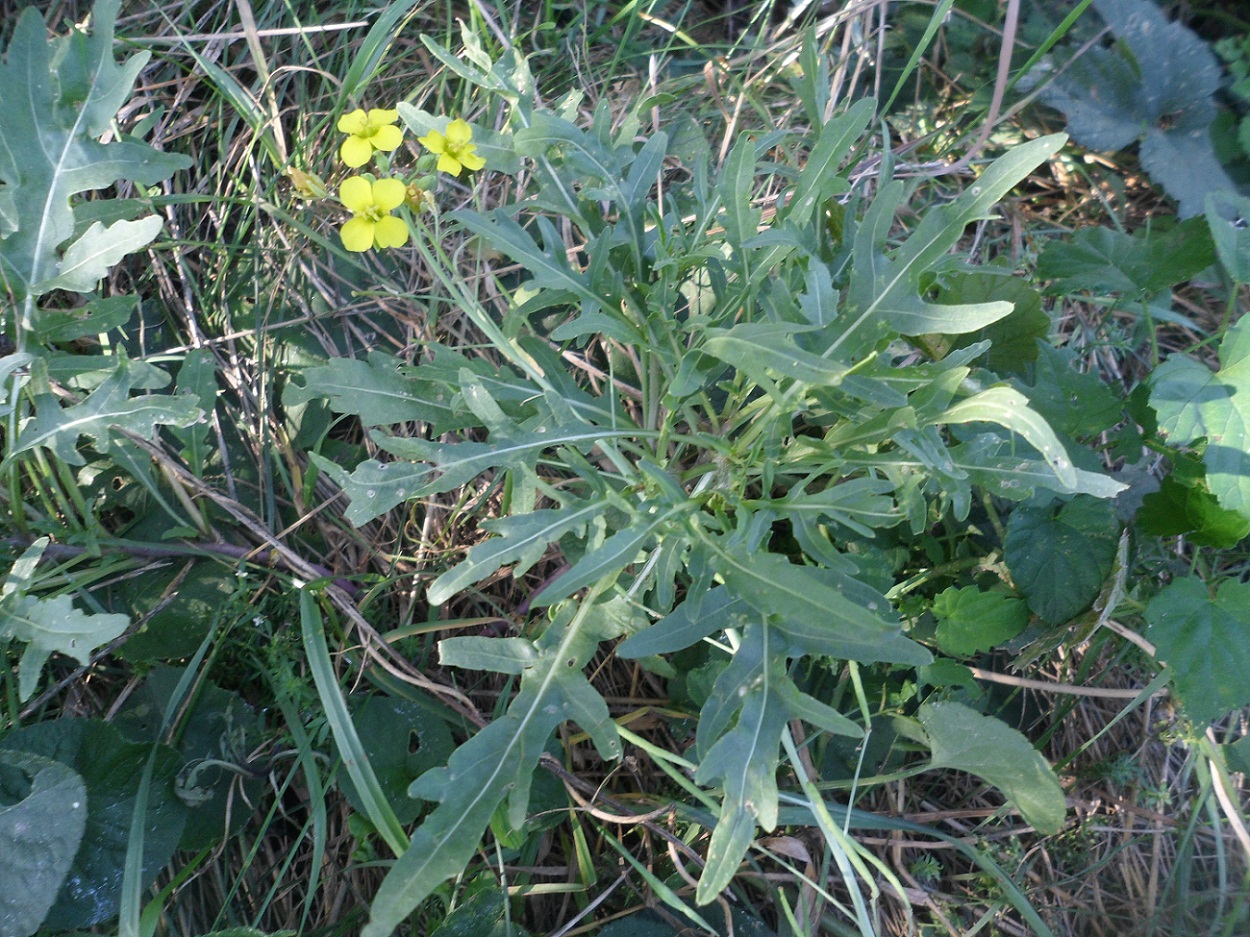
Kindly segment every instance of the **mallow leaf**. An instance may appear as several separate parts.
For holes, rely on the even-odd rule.
[[[1185,355],[1174,355],[1157,368],[1150,380],[1150,404],[1157,415],[1159,432],[1173,445],[1190,446],[1205,440],[1203,452],[1207,486],[1223,507],[1250,518],[1250,317],[1243,317],[1226,332],[1219,349],[1221,367],[1217,372]]]
[[[1250,683],[1245,679],[1250,667],[1250,585],[1233,580],[1224,580],[1212,595],[1206,584],[1192,576],[1174,582],[1150,600],[1145,613],[1147,624],[1146,637],[1156,646],[1156,658],[1171,668],[1172,684],[1187,715],[1196,723],[1203,724],[1250,703]]]
[[[37,931],[51,908],[77,854],[86,823],[88,805],[86,787],[80,775],[59,761],[25,752],[0,750],[0,934],[27,937]]]

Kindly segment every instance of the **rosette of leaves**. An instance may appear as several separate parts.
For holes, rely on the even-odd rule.
[[[1065,113],[1068,131],[1076,143],[1093,150],[1118,151],[1139,142],[1141,167],[1178,202],[1181,218],[1201,214],[1208,192],[1235,188],[1215,154],[1209,130],[1219,111],[1214,97],[1223,79],[1217,58],[1207,44],[1180,23],[1169,21],[1152,0],[1094,0],[1094,6],[1115,39],[1110,45],[1091,48],[1063,65],[1061,72],[1041,90],[1041,101]]]
[[[912,231],[895,234],[908,191],[902,182],[884,178],[868,201],[849,182],[876,105],[862,100],[815,131],[770,218],[754,200],[757,176],[772,172],[765,155],[788,134],[742,137],[716,172],[709,145],[692,122],[641,139],[637,116],[618,125],[602,107],[587,128],[533,107],[523,61],[459,58],[427,42],[450,69],[514,103],[509,131],[495,139],[532,167],[538,190],[522,205],[453,214],[461,229],[525,269],[524,297],[495,317],[448,271],[442,281],[493,345],[490,358],[434,346],[411,367],[382,355],[310,369],[292,399],[326,396],[330,407],[358,414],[384,456],[347,468],[314,454],[312,458],[349,496],[348,519],[363,524],[394,507],[473,484],[502,492],[505,510],[479,523],[488,536],[428,586],[431,603],[450,603],[506,568],[519,578],[555,552],[565,568],[534,591],[522,637],[453,637],[440,643],[442,664],[514,675],[520,688],[506,712],[412,785],[409,794],[434,804],[377,894],[366,936],[384,937],[446,877],[459,873],[498,809],[517,827],[548,735],[565,718],[577,721],[608,760],[622,753],[614,722],[581,670],[602,642],[629,635],[617,653],[651,659],[710,638],[724,663],[697,721],[695,779],[722,796],[696,900],[707,904],[730,882],[756,834],[778,823],[780,745],[790,720],[802,719],[820,731],[859,737],[863,726],[796,682],[794,669],[813,657],[901,667],[926,665],[931,651],[911,638],[880,587],[888,575],[847,544],[924,530],[943,512],[966,518],[977,490],[1020,501],[1041,492],[1109,498],[1124,486],[1075,465],[1058,436],[1018,390],[978,365],[991,345],[987,339],[927,357],[918,348],[955,348],[941,337],[978,333],[1013,312],[1011,301],[942,302],[931,290],[936,271],[958,268],[951,255],[968,223],[990,216],[995,202],[1065,142],[1060,135],[1025,143],[998,159],[959,198],[928,209]],[[1031,823],[1053,830],[1062,817],[1062,795],[1049,769],[1024,738],[991,718],[977,738],[1015,739],[960,756],[936,717],[915,730],[942,758],[1002,786]],[[585,254],[572,264],[556,222],[575,230]],[[400,435],[382,427],[415,420],[422,431]],[[401,107],[401,116],[417,127],[429,116]],[[569,358],[602,380],[579,380]],[[843,224],[825,223],[835,205]]]

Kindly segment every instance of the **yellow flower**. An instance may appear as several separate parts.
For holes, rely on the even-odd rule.
[[[394,178],[382,179],[372,183],[364,177],[356,176],[345,180],[339,190],[340,200],[355,216],[343,225],[340,234],[344,247],[351,252],[365,252],[372,248],[400,247],[407,243],[410,232],[405,222],[389,213],[405,202],[407,191],[404,181]]]
[[[337,125],[339,131],[349,134],[348,139],[341,145],[340,156],[346,165],[353,168],[362,166],[370,160],[375,150],[392,151],[402,143],[402,132],[395,124],[398,119],[397,110],[372,109],[367,112],[358,108],[340,118]]]
[[[485,160],[475,153],[475,145],[471,143],[471,127],[462,119],[455,119],[447,126],[445,134],[433,129],[427,136],[418,138],[419,142],[433,153],[438,155],[437,170],[452,175],[458,175],[463,167],[472,170],[481,170],[485,165]]]

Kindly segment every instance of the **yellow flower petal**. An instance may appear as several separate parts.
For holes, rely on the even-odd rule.
[[[340,185],[339,198],[343,205],[355,214],[362,214],[375,205],[372,187],[368,179],[358,176],[354,176],[347,179]]]
[[[376,127],[380,125],[393,124],[397,121],[399,116],[397,110],[379,109],[369,109],[367,117],[368,123]]]
[[[472,133],[471,127],[462,119],[456,119],[447,126],[445,134],[450,149],[459,149],[470,142]]]
[[[373,184],[371,198],[373,204],[382,211],[389,212],[403,204],[407,193],[406,186],[402,180],[394,178],[387,178],[379,180]]]
[[[377,128],[375,132],[369,137],[369,141],[373,147],[379,150],[388,151],[396,149],[402,141],[402,131],[398,127],[391,125],[384,125]]]
[[[374,244],[375,230],[376,224],[363,217],[356,216],[352,218],[343,225],[340,231],[341,240],[345,248],[351,252],[364,252],[370,250]]]
[[[360,109],[356,109],[340,118],[337,125],[337,129],[341,132],[352,134],[360,134],[364,132],[368,125],[368,119],[364,110]]]
[[[381,219],[374,225],[373,236],[375,245],[380,248],[400,247],[407,243],[409,236],[409,230],[407,224],[400,218],[393,216],[388,216]]]
[[[430,132],[427,136],[418,138],[418,142],[432,153],[437,154],[443,154],[447,148],[447,142],[443,134],[435,130]]]
[[[485,167],[486,163],[485,159],[476,153],[471,145],[459,154],[459,162],[466,168],[472,171],[476,171]]]
[[[351,168],[357,168],[364,165],[371,159],[374,147],[367,140],[357,136],[349,136],[340,147],[340,156],[345,165]]]
[[[437,169],[449,175],[458,175],[461,168],[461,163],[454,157],[447,153],[442,153],[439,157],[437,164]]]

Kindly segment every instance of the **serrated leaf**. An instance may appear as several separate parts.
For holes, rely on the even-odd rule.
[[[1074,233],[1070,239],[1048,243],[1039,260],[1037,273],[1040,278],[1053,280],[1049,293],[1085,291],[1116,294],[1133,299],[1150,297],[1193,278],[1216,260],[1215,247],[1204,219],[1194,218],[1181,222],[1168,230],[1144,229],[1131,235],[1103,227],[1088,227]]]
[[[58,275],[59,247],[72,236],[76,226],[71,195],[107,187],[123,179],[150,186],[191,162],[184,157],[161,153],[142,143],[127,141],[98,143],[129,94],[149,54],[139,52],[120,66],[113,59],[113,29],[120,0],[100,0],[95,7],[92,35],[77,32],[49,43],[43,19],[30,7],[19,19],[0,67],[0,112],[6,116],[0,127],[0,181],[5,184],[7,222],[17,228],[0,240],[0,274],[19,301],[44,289]],[[84,267],[83,276],[68,288],[76,288],[89,277]]]
[[[55,396],[48,394],[37,395],[35,403],[36,415],[24,422],[17,440],[1,464],[7,465],[18,455],[38,447],[47,448],[70,465],[83,465],[86,461],[78,450],[78,439],[84,435],[93,439],[98,450],[106,449],[111,429],[121,429],[145,439],[153,438],[157,426],[166,425],[186,426],[201,418],[202,413],[191,398],[165,395],[145,395],[131,398],[132,377],[129,361],[122,358],[114,371],[79,404],[63,408]]]
[[[1146,637],[1156,646],[1156,658],[1171,668],[1173,685],[1189,718],[1200,725],[1221,717],[1231,710],[1250,704],[1250,684],[1246,679],[1250,666],[1250,585],[1233,580],[1222,581],[1213,596],[1207,586],[1198,578],[1188,577],[1174,582],[1150,600],[1145,613],[1147,624]]]
[[[1059,149],[1066,139],[1063,135],[1050,135],[1015,147],[986,168],[978,180],[951,203],[929,209],[911,236],[888,256],[884,250],[903,195],[903,185],[897,181],[883,185],[860,226],[855,239],[850,286],[847,290],[845,324],[825,354],[830,355],[847,345],[847,352],[879,339],[891,331],[908,335],[972,333],[1008,315],[1013,307],[1004,301],[961,306],[941,306],[923,301],[922,276],[957,243],[968,223],[988,217],[991,207],[1041,162]],[[856,334],[863,325],[870,327],[866,337]]]
[[[1021,505],[1014,510],[1008,520],[1004,552],[1014,583],[1034,612],[1052,625],[1062,624],[1090,606],[1112,568],[1118,543],[1118,524],[1113,503],[1081,495],[1064,504]]]
[[[439,803],[413,834],[410,848],[396,861],[377,891],[363,937],[388,937],[416,906],[446,879],[461,873],[474,852],[497,807],[507,797],[513,829],[522,823],[533,775],[547,739],[558,725],[572,717],[591,735],[605,758],[620,757],[619,741],[606,704],[590,686],[582,670],[602,641],[619,634],[620,618],[608,603],[598,604],[590,597],[575,611],[564,605],[540,638],[533,642],[534,664],[522,672],[519,691],[506,712],[457,749],[446,766],[427,772],[411,785],[408,795]]]
[[[1221,366],[1218,373],[1186,356],[1174,355],[1157,368],[1150,380],[1150,404],[1158,416],[1158,429],[1172,445],[1192,445],[1205,437],[1206,443],[1203,455],[1209,489],[1223,507],[1250,518],[1250,317],[1243,317],[1225,333],[1219,351]]]
[[[95,289],[111,268],[127,255],[148,245],[161,230],[163,220],[154,215],[134,221],[119,220],[108,226],[97,222],[65,248],[62,259],[55,264],[56,275],[33,285],[32,292],[42,294],[54,289],[82,292],[89,292]]]
[[[75,608],[69,595],[46,598],[16,594],[5,598],[0,605],[0,638],[21,641],[27,644],[19,666],[19,696],[24,702],[33,694],[44,665],[50,655],[55,652],[70,656],[86,667],[94,651],[122,634],[130,624],[128,616],[115,614],[87,614]]]
[[[844,112],[830,120],[823,126],[805,164],[796,181],[790,203],[785,213],[786,220],[798,226],[806,225],[816,210],[816,206],[849,187],[849,183],[838,172],[839,167],[853,144],[861,137],[875,113],[876,101],[863,97]]]
[[[481,525],[498,536],[470,548],[462,562],[438,577],[429,587],[426,598],[433,604],[439,606],[466,587],[491,575],[504,565],[514,563],[513,577],[522,575],[540,559],[550,544],[571,531],[580,529],[608,509],[604,502],[578,502],[559,509],[542,510],[490,520]]]
[[[778,805],[776,774],[781,734],[790,714],[776,688],[789,679],[786,673],[787,643],[761,618],[747,624],[730,665],[719,677],[704,714],[713,708],[738,712],[736,723],[709,746],[705,739],[718,735],[727,720],[700,720],[700,735],[706,742],[694,780],[703,785],[720,779],[724,792],[722,809],[708,848],[708,859],[696,892],[696,903],[708,904],[729,884],[754,836],[757,825],[770,832],[776,825]]]
[[[1028,611],[1023,601],[998,592],[984,592],[974,585],[960,588],[950,587],[935,597],[932,611],[938,622],[936,633],[937,640],[945,652],[958,656],[970,656],[995,647],[1018,635],[1028,623]]]
[[[489,245],[523,266],[530,273],[534,287],[566,290],[574,294],[590,309],[600,308],[603,300],[590,289],[585,274],[573,270],[570,266],[561,241],[551,229],[547,246],[540,246],[529,233],[502,209],[496,209],[488,216],[469,211],[453,212],[450,216]],[[542,224],[547,219],[540,217],[540,228],[551,228],[550,223]]]
[[[325,399],[333,412],[358,416],[363,426],[389,425],[412,421],[423,421],[433,424],[435,434],[440,434],[453,427],[456,415],[450,404],[450,395],[445,388],[415,380],[402,373],[402,362],[392,356],[373,351],[366,360],[336,357],[323,366],[310,368],[302,373],[304,385],[288,384],[282,396],[288,403],[301,403],[314,399]]]
[[[81,776],[62,763],[33,754],[0,750],[0,933],[14,937],[27,937],[37,931],[51,908],[77,854],[87,819],[87,791]]]
[[[1040,294],[1023,278],[982,273],[950,274],[938,296],[943,303],[960,304],[1002,301],[1012,303],[1013,310],[1009,315],[980,329],[940,341],[939,349],[943,354],[987,340],[992,343],[985,357],[985,365],[989,370],[1002,374],[1018,372],[1034,360],[1037,353],[1037,340],[1046,338],[1050,329],[1050,318],[1042,308]]]
[[[64,718],[19,728],[0,738],[0,750],[30,753],[55,760],[78,773],[86,787],[86,820],[81,842],[59,894],[43,925],[50,931],[78,930],[109,920],[119,913],[128,842],[141,780],[150,759],[153,766],[147,797],[140,888],[146,888],[166,865],[178,845],[187,810],[175,793],[174,782],[184,760],[168,746],[128,743],[114,727],[100,720]]]
[[[1051,767],[1022,734],[995,718],[983,715],[956,702],[934,702],[922,704],[918,716],[932,747],[932,768],[949,768],[968,772],[986,780],[1002,791],[1027,822],[1046,835],[1057,833],[1063,826],[1066,807],[1063,791]]]
[[[1056,348],[1047,343],[1039,342],[1030,386],[1027,391],[1030,406],[1046,420],[1056,431],[1072,437],[1087,437],[1103,432],[1121,421],[1123,403],[1095,373],[1077,371],[1074,366],[1075,356],[1069,350]]]

